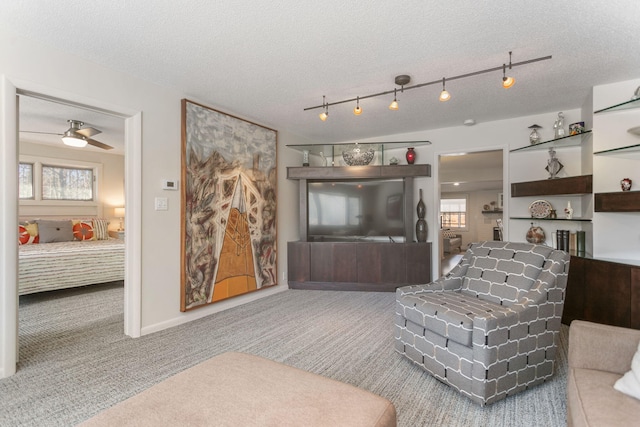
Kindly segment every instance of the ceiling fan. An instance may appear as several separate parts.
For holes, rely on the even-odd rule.
[[[102,149],[109,150],[113,149],[113,147],[93,139],[91,137],[103,132],[95,128],[91,127],[81,128],[85,124],[81,121],[77,120],[67,120],[70,124],[70,128],[62,134],[48,132],[26,131],[20,131],[25,133],[48,134],[61,136],[64,144],[75,147],[84,147],[88,144]]]

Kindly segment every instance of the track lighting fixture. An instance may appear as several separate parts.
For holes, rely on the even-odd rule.
[[[505,89],[507,89],[511,87],[515,84],[515,78],[506,76],[506,64],[503,64],[503,79],[502,84]],[[510,50],[509,55],[510,58],[509,63],[509,69],[511,70],[512,66],[511,57],[512,53]]]
[[[450,95],[445,88],[445,82],[448,81],[466,78],[488,73],[503,70],[503,76],[502,82],[504,88],[510,88],[515,82],[514,78],[506,75],[507,64],[504,63],[500,66],[481,70],[449,77],[405,87],[410,81],[409,75],[400,75],[395,77],[395,83],[401,87],[401,91],[415,89],[431,85],[442,83],[443,87],[439,100],[444,101],[450,99]],[[388,108],[396,111],[399,107],[397,100],[397,88],[394,89],[368,95],[343,100],[330,103],[326,103],[324,95],[322,105],[318,105],[310,107],[304,108],[304,111],[321,108],[325,111],[320,115],[323,122],[328,116],[328,107],[331,105],[336,105],[356,101],[357,103],[354,114],[359,115],[356,111],[362,111],[359,105],[359,100],[369,98],[388,95],[394,93],[394,100]],[[551,59],[551,55],[546,56],[513,63],[511,59],[512,53],[510,50],[508,67],[510,71],[514,67]]]
[[[389,109],[394,111],[399,109],[399,105],[397,101],[397,95],[396,97],[397,91],[398,90],[394,89],[394,99],[390,105],[389,104]]]
[[[358,115],[357,116],[362,114],[362,109],[359,105],[359,97],[357,97],[356,100],[357,104],[353,111],[354,115]]]
[[[441,94],[440,92],[439,100],[443,102],[444,102],[448,101],[451,97],[448,91],[446,91],[445,86],[445,78],[443,78],[442,81],[443,88]]]
[[[323,106],[325,109],[326,110],[319,114],[319,118],[323,121],[326,121],[328,117],[328,105],[325,100],[325,96],[323,94]]]

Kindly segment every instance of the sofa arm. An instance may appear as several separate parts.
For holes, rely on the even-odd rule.
[[[583,321],[575,320],[570,324],[569,337],[568,360],[570,368],[581,368],[605,371],[622,375],[630,369],[632,359],[637,350],[640,339],[640,330],[631,329]]]

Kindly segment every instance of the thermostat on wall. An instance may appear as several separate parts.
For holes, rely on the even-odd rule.
[[[178,190],[178,181],[176,180],[163,180],[163,187],[161,187],[165,190]]]

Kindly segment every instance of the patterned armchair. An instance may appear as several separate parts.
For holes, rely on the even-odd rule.
[[[472,244],[460,262],[450,273],[430,284],[401,287],[396,292],[396,319],[395,338],[396,350],[410,359],[441,381],[449,385],[482,406],[489,404],[544,382],[553,375],[557,342],[561,323],[570,254],[541,245],[492,241]]]

